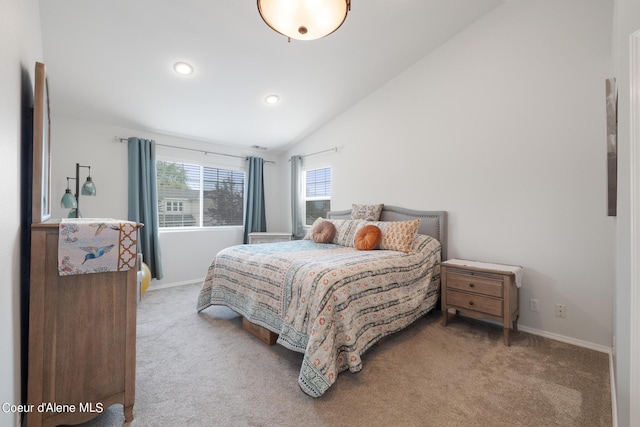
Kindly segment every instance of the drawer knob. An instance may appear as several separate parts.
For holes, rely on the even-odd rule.
[[[469,306],[473,306],[474,305],[473,301],[470,301],[469,304]]]
[[[471,283],[470,282],[469,287],[473,288],[475,286],[473,285],[475,284]]]

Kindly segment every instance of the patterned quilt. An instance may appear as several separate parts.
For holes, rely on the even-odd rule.
[[[347,369],[354,373],[362,369],[361,355],[379,339],[404,328],[433,308],[437,302],[440,286],[440,242],[428,236],[416,235],[412,253],[379,250],[365,251],[333,244],[319,244],[310,240],[234,246],[223,250],[212,261],[198,298],[197,311],[201,311],[212,305],[224,305],[243,315],[250,321],[279,334],[278,343],[290,349],[304,354],[298,382],[303,391],[313,397],[321,396],[335,381],[338,373]]]

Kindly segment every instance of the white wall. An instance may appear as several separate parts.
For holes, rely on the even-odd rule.
[[[282,204],[277,169],[279,164],[275,155],[262,152],[255,152],[150,132],[98,124],[55,115],[55,100],[52,100],[52,196],[54,200],[52,214],[54,218],[68,216],[68,210],[60,208],[59,201],[66,187],[66,176],[75,176],[75,163],[91,166],[91,173],[97,188],[97,197],[80,196],[80,210],[85,218],[96,217],[127,218],[127,145],[115,141],[116,136],[124,138],[134,136],[151,139],[160,144],[242,156],[257,155],[277,164],[266,164],[264,169],[267,218],[267,228],[274,231],[280,215],[279,208]],[[213,256],[222,249],[234,244],[242,244],[242,227],[225,227],[220,229],[201,231],[169,231],[160,233],[160,241],[164,276],[162,280],[152,280],[151,288],[203,280]],[[214,166],[242,167],[244,162],[240,159],[198,153],[161,147],[157,147],[158,158],[170,156],[186,161],[192,159],[205,161]],[[86,168],[81,173],[81,181],[86,175]]]
[[[68,118],[56,115],[55,99],[51,99],[51,130],[52,218],[68,217],[69,210],[61,208],[60,200],[67,186],[66,177],[75,177],[75,163],[91,166],[91,174],[97,190],[97,197],[80,196],[79,204],[80,210],[84,217],[94,217],[127,219],[127,145],[115,141],[115,135],[121,136],[121,132],[127,132],[123,137],[138,136],[129,134],[127,130]],[[80,168],[80,186],[88,174],[87,168]],[[75,182],[70,180],[71,191],[75,193]],[[50,85],[55,85],[55,81],[50,81]]]
[[[348,209],[352,203],[383,203],[417,209],[447,210],[449,214],[449,256],[520,265],[526,270],[521,296],[520,326],[554,334],[605,350],[611,346],[613,267],[613,219],[606,216],[606,167],[604,81],[611,73],[612,2],[605,0],[530,1],[514,0],[499,7],[295,147],[288,154],[304,154],[335,146],[344,147],[336,154],[329,154],[334,170],[332,209]],[[555,303],[567,304],[567,319],[555,318]],[[528,310],[529,298],[539,299],[539,313]]]
[[[20,247],[20,171],[23,166],[21,157],[23,82],[23,77],[30,79],[26,86],[30,86],[30,106],[33,101],[33,86],[35,61],[43,62],[38,0],[0,0],[0,67],[2,74],[0,81],[0,143],[2,155],[0,159],[0,175],[2,179],[2,198],[7,201],[15,200],[15,203],[6,203],[0,211],[0,257],[3,263],[0,273],[0,385],[0,405],[4,403],[19,404],[21,395],[20,382],[20,269],[19,265]],[[18,419],[17,415],[10,412],[0,411],[0,425],[5,426],[17,425]]]

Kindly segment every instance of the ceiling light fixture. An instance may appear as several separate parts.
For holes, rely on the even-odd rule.
[[[192,74],[194,70],[192,65],[189,64],[184,62],[176,62],[173,67],[175,72],[181,75],[187,76]]]
[[[257,0],[258,10],[265,23],[275,31],[286,36],[290,39],[303,40],[314,40],[329,35],[339,28],[345,20],[350,9],[351,0],[299,0],[295,1],[287,0]]]
[[[279,101],[279,96],[274,94],[273,94],[265,97],[265,102],[270,105],[274,105],[278,103]]]

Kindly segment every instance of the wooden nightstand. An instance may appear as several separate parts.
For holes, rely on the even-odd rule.
[[[448,310],[453,309],[470,317],[480,319],[493,319],[502,322],[504,333],[504,344],[510,346],[509,335],[511,327],[517,332],[517,322],[519,315],[519,286],[522,274],[522,267],[455,259],[444,261],[441,265],[441,278],[442,292],[441,299],[443,315],[443,326],[447,325],[449,315]]]
[[[291,233],[279,232],[253,232],[249,234],[249,244],[270,243],[276,242],[291,241]]]

